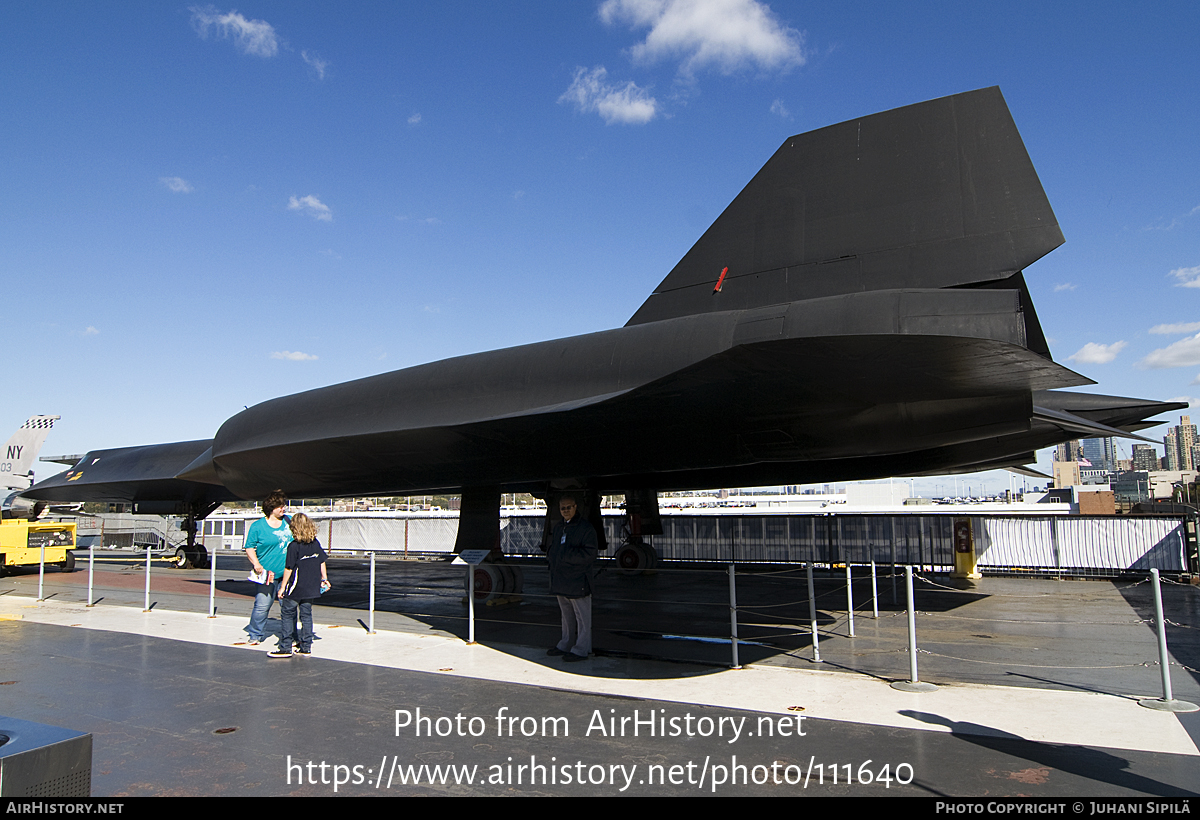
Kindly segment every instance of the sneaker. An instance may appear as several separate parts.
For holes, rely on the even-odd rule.
[[[587,660],[587,657],[568,652],[563,654],[563,662],[579,662]]]
[[[281,649],[277,649],[266,654],[270,658],[290,658],[293,654],[291,650],[285,651]]]
[[[556,647],[551,647],[546,653],[546,655],[554,657],[561,656],[565,654],[563,650],[559,649]]]
[[[303,657],[310,657],[312,653],[311,654],[311,650],[296,649],[293,654]]]
[[[251,639],[247,641],[247,645],[252,646],[256,646],[260,644],[262,642],[259,640]]]

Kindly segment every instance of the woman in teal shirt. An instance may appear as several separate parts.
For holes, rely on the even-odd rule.
[[[278,490],[269,495],[262,504],[265,517],[254,522],[247,532],[244,547],[255,573],[264,576],[264,582],[259,584],[248,627],[249,643],[254,646],[265,640],[265,629],[271,606],[276,594],[285,567],[287,546],[292,541],[292,533],[286,521],[286,496]]]

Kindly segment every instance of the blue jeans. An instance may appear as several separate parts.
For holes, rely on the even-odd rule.
[[[298,650],[310,653],[313,639],[312,599],[296,601],[285,597],[280,600],[282,629],[279,651],[287,652],[291,650],[295,631],[297,608],[299,611],[301,628],[297,641]]]
[[[271,606],[276,597],[280,581],[278,579],[270,583],[258,585],[255,600],[247,629],[251,641],[262,642],[266,636],[266,626]]]

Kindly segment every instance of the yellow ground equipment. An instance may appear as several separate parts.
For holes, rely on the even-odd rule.
[[[75,558],[72,550],[76,541],[75,523],[53,522],[41,523],[17,519],[0,520],[0,575],[10,567],[25,566],[38,566],[44,546],[45,564],[58,566],[62,571],[71,572],[75,567]]]

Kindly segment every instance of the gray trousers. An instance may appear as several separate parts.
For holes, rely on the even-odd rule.
[[[569,598],[557,596],[562,616],[562,640],[556,645],[559,650],[584,657],[588,656],[592,650],[592,619],[591,596],[580,598]]]

